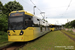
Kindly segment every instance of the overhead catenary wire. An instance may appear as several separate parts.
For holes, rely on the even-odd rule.
[[[41,13],[41,10],[32,2],[34,1],[30,0],[31,1],[33,5],[31,6],[35,5],[34,6],[36,6],[36,7]],[[30,3],[27,3],[27,2],[23,0],[24,2],[28,4]],[[31,5],[32,4],[30,4],[30,5]]]
[[[69,8],[72,1],[73,0],[70,0],[70,1],[65,11],[62,15],[63,16]]]
[[[70,6],[70,5],[72,1],[73,0],[70,0],[70,2],[66,10],[67,11]]]
[[[36,6],[36,7],[40,12],[40,13],[44,20],[45,14],[44,12],[44,16],[41,14],[42,12],[33,2],[34,1],[30,0],[33,4],[35,6]]]
[[[35,5],[37,9],[41,12],[41,10],[34,4],[32,0],[30,0],[34,5],[34,7]]]
[[[26,3],[32,6],[34,6],[24,0],[21,0],[25,2],[22,3]]]

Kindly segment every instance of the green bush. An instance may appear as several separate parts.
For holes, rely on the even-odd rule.
[[[70,25],[69,28],[72,28]]]
[[[0,0],[0,8],[1,12],[0,15],[0,31],[7,31],[8,25],[8,17],[10,12],[12,11],[23,10],[23,6],[18,2],[14,1],[11,1],[7,3],[6,3],[4,6]],[[2,14],[1,15],[1,13],[2,13]]]
[[[0,31],[6,31],[8,27],[7,15],[3,14],[0,14]]]
[[[7,42],[8,41],[8,37],[6,32],[2,31],[0,31],[0,44],[4,42]]]

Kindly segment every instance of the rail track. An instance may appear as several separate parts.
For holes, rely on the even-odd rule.
[[[20,50],[18,49],[24,46],[29,43],[31,43],[35,41],[41,37],[45,35],[45,34],[33,40],[26,42],[15,42],[8,45],[0,48],[0,50]],[[49,33],[48,31],[46,34]]]
[[[60,31],[63,33],[67,36],[74,41],[75,41],[75,38],[72,37],[65,33],[66,32]],[[70,33],[70,34],[74,35],[71,33]]]
[[[15,42],[13,43],[8,45],[0,48],[0,50],[17,50],[17,49],[22,47],[27,43],[25,42]]]

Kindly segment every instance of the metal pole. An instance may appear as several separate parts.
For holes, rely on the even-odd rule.
[[[34,6],[33,9],[33,13],[35,16],[35,10],[36,6]]]
[[[47,16],[46,18],[46,27],[47,25]]]
[[[42,16],[44,20],[45,16],[45,12],[41,12],[40,14],[42,15],[43,13],[43,16]]]
[[[35,16],[35,10],[33,6],[33,13]]]

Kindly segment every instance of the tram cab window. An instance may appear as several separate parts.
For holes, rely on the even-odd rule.
[[[45,23],[44,21],[43,23]]]
[[[39,19],[36,20],[41,21]]]
[[[52,28],[53,28],[52,24],[51,27]]]

